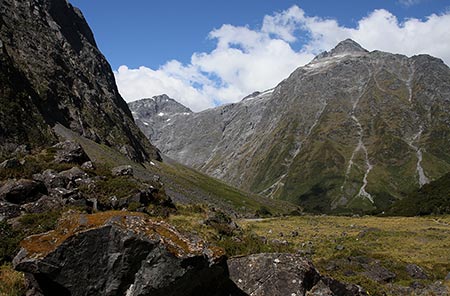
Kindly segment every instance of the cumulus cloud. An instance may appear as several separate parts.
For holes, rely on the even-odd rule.
[[[193,53],[189,64],[183,64],[175,60],[169,61],[158,69],[154,70],[143,66],[137,69],[131,69],[122,65],[115,73],[117,83],[122,96],[128,101],[165,93],[196,111],[202,110],[220,104],[239,101],[242,97],[256,90],[263,90],[273,87],[298,67],[307,63],[319,52],[333,48],[337,43],[347,38],[352,38],[368,50],[380,50],[408,55],[427,53],[441,58],[450,66],[450,12],[441,15],[433,14],[423,20],[413,18],[400,21],[395,15],[384,9],[375,10],[357,22],[357,26],[352,28],[341,26],[336,20],[307,15],[300,7],[294,6],[284,11],[265,16],[259,29],[227,24],[210,32],[208,37],[217,44],[211,52]]]

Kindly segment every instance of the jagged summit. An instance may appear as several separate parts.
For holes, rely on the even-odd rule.
[[[161,136],[161,130],[163,130],[166,125],[170,125],[173,119],[180,116],[185,117],[193,113],[191,109],[179,103],[165,94],[163,94],[128,103],[129,107],[133,115],[135,122],[149,139],[159,139]]]
[[[349,53],[358,52],[368,52],[367,50],[363,48],[360,44],[351,39],[347,39],[343,41],[342,41],[336,45],[336,47],[331,50],[330,53],[333,54]]]
[[[334,48],[329,51],[325,51],[318,55],[314,60],[342,55],[353,54],[358,54],[356,55],[363,54],[367,53],[369,52],[365,49],[359,44],[353,40],[351,39],[345,39],[337,44]]]

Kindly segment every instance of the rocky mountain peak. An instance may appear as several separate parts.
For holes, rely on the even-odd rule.
[[[183,118],[193,113],[189,108],[179,103],[165,94],[163,94],[128,103],[129,107],[132,112],[135,122],[149,139],[158,139],[161,135],[160,130],[164,128],[164,126],[172,124],[172,120],[180,116]]]
[[[351,39],[345,39],[337,44],[334,48],[329,51],[325,51],[318,55],[314,60],[328,57],[332,57],[342,55],[349,55],[351,54],[356,55],[368,53],[369,52],[365,49],[359,44],[353,40]]]
[[[331,53],[337,54],[344,53],[363,52],[368,52],[367,50],[363,48],[360,44],[351,39],[345,39],[337,44],[330,52]]]
[[[129,103],[129,107],[131,110],[135,118],[141,118],[147,115],[155,115],[161,117],[168,116],[180,113],[193,113],[190,109],[179,103],[165,94],[143,99]]]

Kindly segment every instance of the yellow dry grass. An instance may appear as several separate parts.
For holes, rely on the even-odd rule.
[[[265,237],[269,240],[287,240],[295,250],[304,251],[309,248],[310,257],[321,272],[342,280],[352,282],[356,281],[375,295],[382,295],[375,292],[380,290],[380,285],[358,276],[345,277],[344,272],[348,271],[349,265],[338,266],[331,269],[330,262],[359,256],[379,260],[382,266],[392,271],[397,275],[395,282],[404,285],[409,285],[413,281],[407,274],[405,268],[407,264],[416,264],[423,268],[429,277],[424,283],[429,283],[438,280],[442,281],[450,270],[450,217],[375,217],[371,216],[357,217],[313,216],[275,218],[260,220],[241,220],[240,224],[244,229]],[[293,232],[298,232],[298,236],[293,236]],[[382,293],[389,294],[388,289]],[[355,270],[357,274],[361,270]]]
[[[23,295],[25,291],[25,283],[24,276],[21,272],[14,271],[10,265],[0,266],[0,296],[16,296]]]

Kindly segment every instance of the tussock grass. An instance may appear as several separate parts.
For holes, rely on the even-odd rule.
[[[280,239],[280,233],[284,233],[282,238],[289,242],[295,251],[304,252],[310,257],[320,272],[344,281],[359,284],[369,291],[373,295],[390,295],[388,286],[371,280],[361,274],[360,266],[348,263],[355,257],[378,260],[382,266],[395,273],[396,277],[394,283],[407,286],[414,281],[407,274],[405,269],[407,264],[416,264],[423,268],[429,278],[428,280],[418,280],[426,284],[439,280],[442,281],[450,270],[450,216],[432,217],[375,217],[371,216],[357,217],[315,216],[303,216],[265,219],[260,221],[256,220],[243,220],[239,222],[244,230],[249,229],[257,235],[266,237],[269,241],[273,239]],[[298,236],[292,237],[292,232],[298,232]]]
[[[4,265],[0,267],[0,296],[19,296],[24,295],[25,291],[25,281],[23,273],[18,272],[13,270],[12,265]]]

